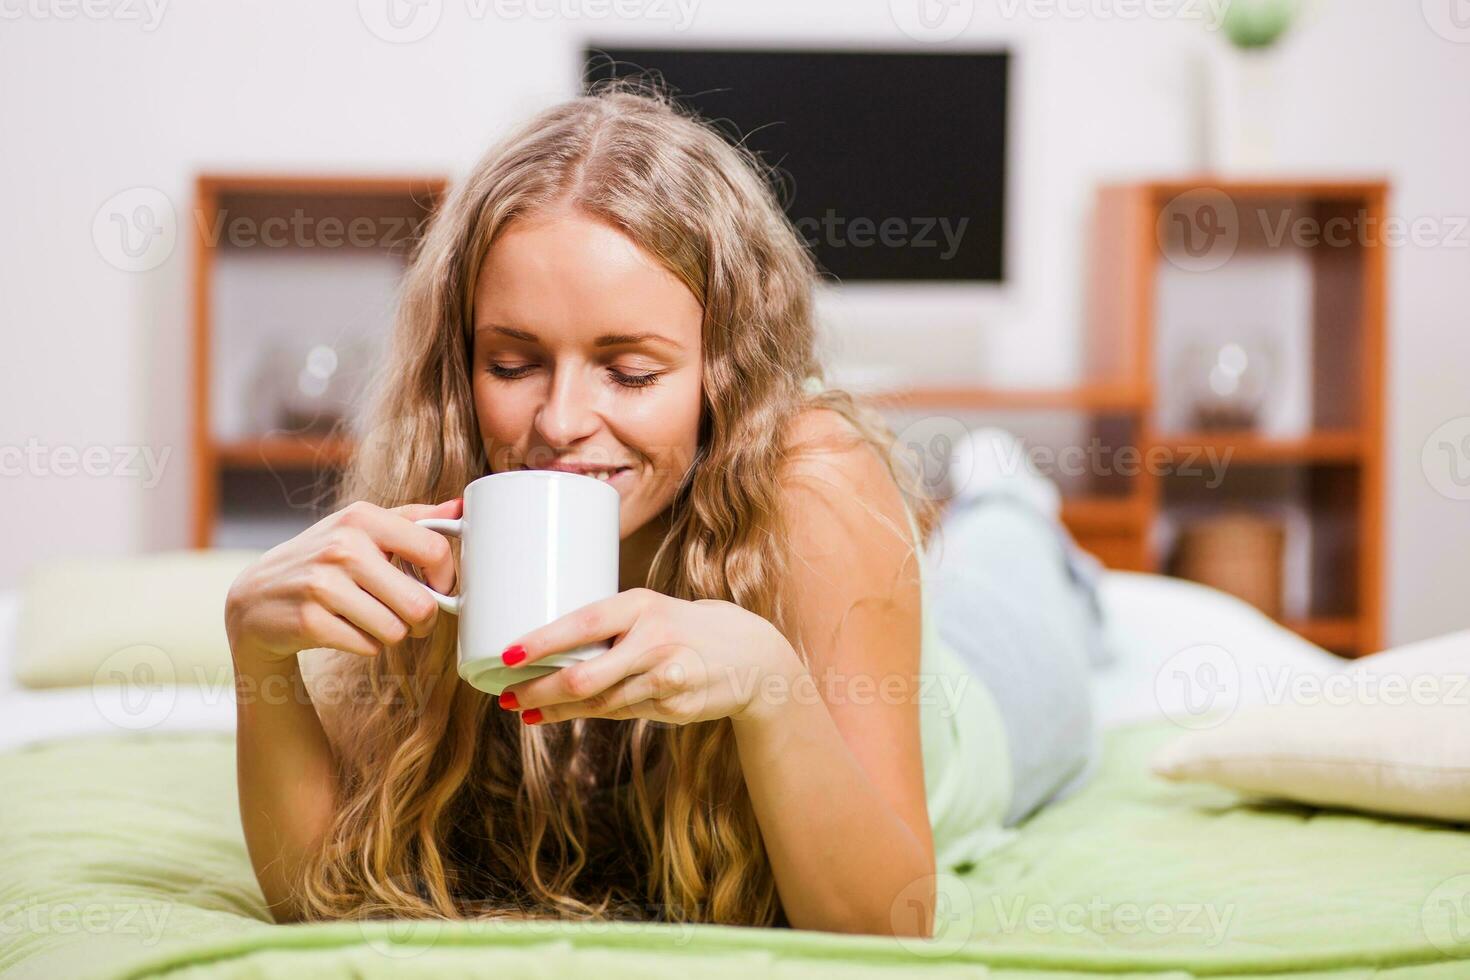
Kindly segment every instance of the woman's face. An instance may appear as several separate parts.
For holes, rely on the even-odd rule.
[[[569,208],[518,219],[502,232],[481,266],[474,296],[472,383],[480,430],[492,473],[518,469],[560,469],[606,477],[621,496],[620,534],[624,539],[667,508],[696,451],[701,401],[701,307],[694,295],[669,271],[616,228]]]

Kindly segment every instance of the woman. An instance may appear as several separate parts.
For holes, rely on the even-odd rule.
[[[288,683],[311,697],[240,699],[238,757],[242,818],[253,866],[278,920],[374,915],[624,917],[928,936],[933,923],[935,869],[976,857],[993,842],[1010,799],[1006,733],[989,695],[926,625],[917,547],[935,517],[891,459],[884,431],[841,392],[822,390],[811,321],[814,267],[751,157],[658,97],[613,90],[551,108],[488,153],[438,212],[408,274],[373,428],[346,481],[344,507],[252,564],[232,587],[225,616],[242,692]],[[487,472],[550,467],[602,473],[621,494],[621,594],[523,637],[503,658],[523,664],[601,636],[617,642],[603,657],[510,687],[497,702],[457,680],[453,618],[439,616],[411,569],[440,591],[453,588],[454,564],[445,539],[412,523],[427,516],[458,516],[463,486]]]

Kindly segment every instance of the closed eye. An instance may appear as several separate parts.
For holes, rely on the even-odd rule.
[[[641,388],[656,384],[663,372],[649,372],[641,374],[627,374],[614,369],[609,369],[609,374],[616,383],[625,387],[634,388]]]
[[[657,383],[663,372],[649,372],[638,374],[630,374],[609,367],[608,372],[610,380],[617,385],[628,388],[644,388]],[[535,369],[536,364],[506,365],[490,362],[487,366],[487,370],[492,376],[505,380],[521,379]]]

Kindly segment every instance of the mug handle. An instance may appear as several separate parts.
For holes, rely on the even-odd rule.
[[[440,533],[450,537],[458,538],[462,536],[463,524],[462,519],[431,518],[415,521],[417,525]],[[441,610],[456,616],[460,614],[461,604],[461,596],[457,595],[450,596],[439,593],[426,584],[422,583],[425,589],[434,599]]]

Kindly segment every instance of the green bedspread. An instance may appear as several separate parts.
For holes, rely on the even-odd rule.
[[[1111,734],[1103,768],[1088,790],[1040,815],[983,867],[943,882],[942,935],[930,942],[709,926],[549,923],[352,923],[278,927],[266,923],[236,817],[232,742],[221,736],[122,737],[51,744],[0,756],[0,976],[11,977],[509,976],[706,977],[798,976],[897,977],[924,971],[940,976],[1040,978],[1105,974],[1159,977],[1290,975],[1413,978],[1470,977],[1470,837],[1461,830],[1290,807],[1247,805],[1218,790],[1171,786],[1146,775],[1145,760],[1171,730],[1149,726]]]

